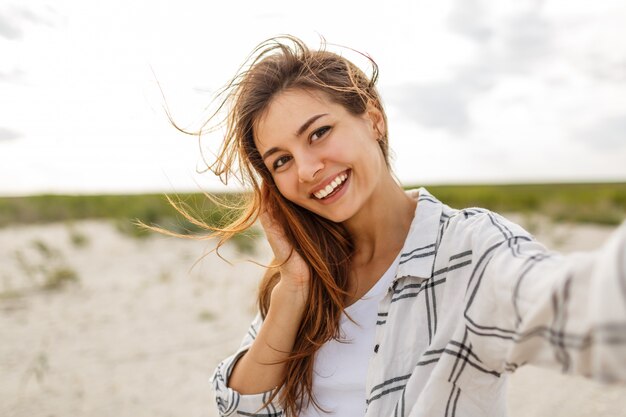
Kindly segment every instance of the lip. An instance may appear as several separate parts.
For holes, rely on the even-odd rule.
[[[340,189],[332,195],[321,200],[316,200],[319,204],[326,205],[332,204],[341,198],[346,193],[348,189],[351,185],[351,180],[352,178],[351,174],[351,170],[347,170],[346,172],[348,176],[344,182],[340,185]]]
[[[317,198],[313,195],[316,193],[321,190],[325,188],[330,184],[332,183],[332,181],[340,175],[345,174],[349,175],[350,169],[348,169],[327,177],[321,182],[314,187],[309,191],[309,196],[312,198],[316,199]]]

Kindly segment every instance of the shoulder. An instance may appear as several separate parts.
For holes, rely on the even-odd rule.
[[[534,240],[533,236],[519,224],[498,213],[482,207],[471,207],[459,209],[452,208],[442,202],[442,209],[440,235],[438,239],[440,243],[450,243],[467,245],[478,246],[489,246],[503,243],[512,240]]]
[[[443,249],[455,250],[459,248],[470,248],[480,246],[489,246],[502,243],[512,239],[534,240],[533,236],[521,226],[497,213],[485,208],[473,207],[459,209],[453,208],[442,202],[424,188],[408,190],[407,194],[418,200],[415,218],[409,234],[407,249],[427,247],[434,248],[438,252]]]
[[[456,224],[473,230],[499,234],[504,238],[509,238],[515,236],[530,236],[529,232],[525,230],[522,226],[500,214],[484,208],[473,207],[455,211],[453,220]]]

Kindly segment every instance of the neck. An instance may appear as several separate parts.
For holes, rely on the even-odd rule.
[[[354,265],[366,265],[381,255],[391,252],[396,253],[401,250],[413,218],[417,202],[408,196],[389,173],[382,179],[372,195],[357,214],[344,223],[355,244]]]

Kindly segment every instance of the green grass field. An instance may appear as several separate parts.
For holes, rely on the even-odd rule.
[[[583,184],[477,185],[449,186],[427,186],[428,190],[448,205],[455,208],[474,207],[483,207],[499,212],[541,213],[556,221],[584,222],[609,225],[617,225],[626,218],[626,183],[590,183]],[[194,233],[199,229],[184,220],[168,203],[164,195],[147,194],[143,195],[98,195],[82,196],[46,195],[23,197],[0,198],[0,227],[16,224],[32,224],[54,222],[69,222],[82,219],[112,219],[126,232],[142,235],[132,222],[138,220],[148,224],[157,224],[179,233]],[[211,203],[201,194],[182,194],[173,197],[182,200],[184,204],[210,224],[215,225],[223,224],[232,213]],[[237,198],[236,194],[227,197]]]
[[[426,188],[443,202],[454,208],[461,208],[474,206],[487,208],[497,212],[506,212],[535,213],[544,215],[558,222],[592,223],[597,224],[616,225],[626,219],[626,183],[586,183],[584,184],[531,184],[497,185],[443,186],[432,186]]]

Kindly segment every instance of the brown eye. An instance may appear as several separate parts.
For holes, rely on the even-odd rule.
[[[330,126],[324,126],[314,131],[311,135],[311,141],[313,141],[313,142],[318,140],[323,136],[330,130]]]
[[[284,156],[282,156],[276,159],[272,165],[272,166],[274,170],[278,169],[288,162],[290,159],[290,157],[286,155]]]

